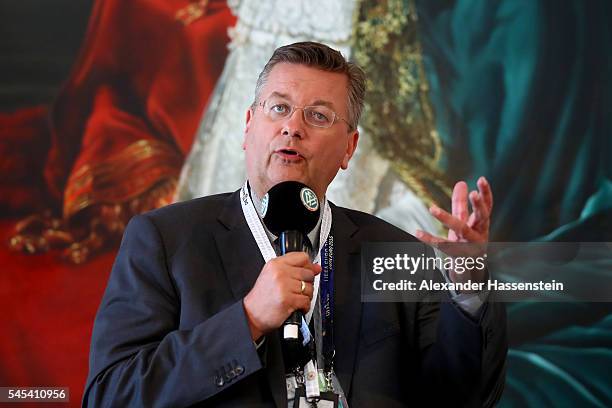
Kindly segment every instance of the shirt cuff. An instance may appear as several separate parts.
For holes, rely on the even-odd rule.
[[[489,295],[489,290],[483,290],[483,291],[472,293],[463,293],[453,296],[452,297],[453,301],[465,312],[469,314],[472,317],[476,318],[479,316],[480,310],[483,305],[486,301]]]

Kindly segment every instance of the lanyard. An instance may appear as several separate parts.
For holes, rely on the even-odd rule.
[[[331,389],[334,351],[333,340],[333,238],[330,234],[332,218],[331,209],[328,202],[324,200],[324,209],[319,238],[319,246],[313,263],[322,263],[322,271],[320,275],[315,276],[313,296],[309,311],[302,321],[302,327],[308,332],[308,323],[312,317],[316,304],[321,277],[323,281],[321,290],[322,304],[323,354],[327,386]],[[276,254],[264,228],[261,219],[255,209],[249,193],[247,179],[241,190],[241,202],[244,216],[265,262],[275,258]],[[318,400],[320,393],[316,363],[316,353],[304,368],[305,388],[306,396],[314,401]],[[309,344],[313,345],[312,338]],[[311,353],[315,350],[311,349]]]
[[[241,206],[246,220],[250,230],[266,263],[277,256],[265,230],[261,219],[256,211],[249,193],[248,180],[246,180],[241,190]],[[328,239],[331,228],[332,218],[331,209],[327,200],[324,198],[323,212],[323,216],[321,224],[319,246],[313,263],[321,263],[321,256],[322,248]],[[316,303],[319,287],[320,276],[316,275],[314,283],[314,291],[310,309],[306,316],[306,322],[310,321]]]
[[[322,265],[321,280],[320,284],[321,288],[321,315],[322,337],[322,355],[324,363],[324,371],[330,375],[333,370],[333,362],[335,354],[333,321],[334,315],[334,264],[333,260],[334,254],[334,243],[333,236],[330,235],[327,242],[322,250]]]

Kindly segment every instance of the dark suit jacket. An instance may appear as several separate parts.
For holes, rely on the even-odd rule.
[[[238,191],[176,204],[133,218],[127,228],[96,318],[91,342],[90,369],[83,401],[83,406],[163,406],[176,407],[193,405],[238,407],[245,406],[287,406],[283,359],[278,332],[267,335],[264,351],[256,349],[251,339],[242,300],[255,283],[264,262],[243,216]],[[371,215],[332,206],[332,229],[335,245],[335,319],[336,372],[352,408],[417,406],[421,402],[452,401],[458,406],[490,404],[499,398],[503,387],[506,350],[505,312],[501,304],[487,302],[478,322],[468,317],[452,302],[432,303],[362,303],[360,296],[360,244],[364,241],[413,241],[412,236]]]

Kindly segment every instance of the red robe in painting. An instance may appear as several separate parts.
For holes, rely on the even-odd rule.
[[[152,0],[96,0],[81,51],[70,75],[53,104],[0,114],[0,210],[3,216],[0,220],[0,261],[2,268],[0,279],[0,308],[7,311],[0,320],[3,331],[0,341],[0,383],[7,386],[70,386],[70,406],[78,406],[87,371],[87,355],[92,324],[114,257],[112,245],[77,267],[58,260],[57,251],[34,255],[9,252],[6,243],[14,233],[15,222],[23,215],[49,208],[56,210],[53,216],[63,224],[57,228],[80,227],[94,233],[102,222],[116,222],[117,233],[132,214],[167,203],[172,196],[184,158],[189,151],[206,105],[222,70],[227,53],[228,29],[236,21],[224,1]]]

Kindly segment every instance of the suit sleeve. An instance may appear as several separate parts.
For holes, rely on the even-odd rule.
[[[504,304],[495,301],[495,295],[491,293],[488,301],[484,303],[478,316],[474,318],[465,312],[447,296],[443,296],[440,302],[421,302],[417,308],[418,334],[419,346],[422,352],[422,377],[424,389],[432,396],[441,399],[441,403],[450,403],[463,406],[493,406],[501,396],[505,381],[505,366],[507,350],[506,317]]]
[[[83,400],[83,407],[112,406],[188,406],[207,399],[224,390],[263,367],[251,337],[241,300],[231,304],[190,330],[179,330],[180,300],[173,285],[161,236],[152,221],[146,216],[136,216],[128,225],[94,324],[90,353],[90,370]]]

